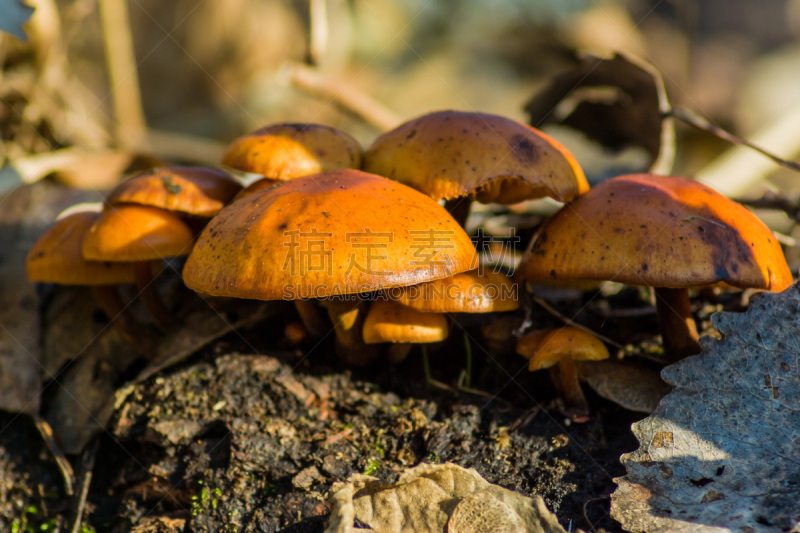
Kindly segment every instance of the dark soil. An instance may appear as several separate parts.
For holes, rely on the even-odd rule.
[[[79,456],[70,458],[80,481],[83,461],[95,459],[80,532],[321,532],[329,510],[325,499],[331,484],[359,471],[392,482],[402,469],[420,464],[450,462],[475,469],[489,481],[526,494],[540,494],[566,527],[620,531],[619,525],[608,516],[608,496],[614,489],[613,478],[625,474],[618,457],[638,447],[629,426],[644,415],[629,412],[586,390],[593,414],[587,424],[571,424],[562,414],[547,372],[528,373],[526,361],[514,353],[514,331],[526,318],[538,328],[559,326],[561,322],[535,304],[525,303],[526,313],[485,316],[455,315],[448,341],[429,347],[433,378],[453,386],[465,365],[467,341],[473,354],[472,387],[482,394],[442,390],[426,383],[419,348],[397,367],[382,362],[363,369],[346,368],[334,354],[333,339],[307,339],[293,345],[287,332],[297,325],[291,306],[279,303],[273,319],[246,331],[231,333],[179,365],[117,393],[117,408],[108,428]],[[76,516],[77,498],[66,498],[60,474],[30,418],[0,413],[0,532],[67,531]],[[616,316],[607,309],[630,309],[647,305],[635,288],[612,295],[586,294],[554,301],[559,311],[641,351],[654,340],[655,314],[647,312]],[[737,309],[740,297],[729,295],[716,307],[707,304],[699,315],[704,318],[718,308]]]

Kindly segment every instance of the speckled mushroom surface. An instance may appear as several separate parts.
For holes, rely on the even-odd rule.
[[[700,287],[722,282],[741,288],[749,287],[779,291],[789,286],[792,278],[781,248],[774,235],[760,220],[743,206],[696,182],[677,177],[638,174],[617,177],[602,183],[563,208],[542,225],[525,255],[518,271],[519,278],[533,282],[540,281],[557,282],[563,280],[611,280],[628,284],[673,288]]]
[[[447,338],[449,331],[446,317],[442,314],[421,312],[387,300],[376,300],[371,306],[367,314],[363,328],[363,338],[365,343],[369,344],[389,342],[394,343],[429,343],[441,341]]]
[[[228,174],[218,169],[207,167],[169,166],[149,170],[135,175],[116,186],[109,195],[106,201],[109,205],[128,203],[153,206],[170,211],[176,211],[203,217],[211,217],[217,214],[243,187]]]
[[[121,262],[137,262],[184,256],[190,252],[194,237],[188,226],[175,214],[165,210],[150,206],[125,204],[116,206],[105,212],[97,219],[84,237],[82,249],[83,257],[89,260]]]
[[[414,119],[379,137],[365,154],[364,169],[411,186],[438,200],[472,195],[478,202],[509,204],[533,198],[551,197],[563,202],[569,201],[589,188],[583,172],[574,157],[558,142],[536,129],[508,118],[488,114],[453,111],[440,111]]]
[[[56,283],[67,285],[111,285],[134,282],[135,278],[133,265],[128,263],[114,263],[98,261],[88,261],[82,258],[82,247],[84,236],[101,214],[96,212],[78,212],[56,221],[34,245],[28,253],[26,261],[26,273],[29,280],[36,282]]]
[[[237,139],[231,143],[223,157],[222,164],[233,169],[262,175],[273,180],[289,180],[297,177],[335,170],[361,167],[363,150],[357,140],[338,129],[319,124],[297,123],[281,123],[267,126]]]
[[[230,204],[203,231],[186,263],[183,273],[185,284],[195,291],[212,295],[265,300],[321,297],[370,291],[424,282],[452,275],[478,266],[474,246],[464,231],[442,207],[428,197],[408,187],[381,177],[354,170],[341,170],[296,179],[256,192]]]
[[[476,270],[460,273],[453,276],[418,285],[398,288],[390,290],[390,297],[398,303],[423,312],[446,313],[477,313],[500,312],[516,310],[519,306],[517,285],[504,274],[493,272],[489,269]]]

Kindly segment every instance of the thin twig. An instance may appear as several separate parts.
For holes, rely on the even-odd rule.
[[[786,194],[779,194],[769,193],[757,199],[733,199],[738,203],[752,208],[782,211],[795,221],[800,223],[800,204]]]
[[[54,458],[64,481],[66,495],[72,496],[74,491],[74,473],[71,465],[62,451],[56,442],[53,435],[53,430],[47,421],[38,415],[32,415],[37,429],[41,435],[50,452]]]
[[[565,323],[570,326],[575,327],[593,335],[604,342],[613,346],[619,349],[623,349],[623,345],[611,339],[591,330],[591,329],[576,322],[566,317],[551,306],[544,300],[536,296],[533,296],[533,300],[551,314]]]
[[[82,520],[89,489],[93,475],[93,470],[96,456],[99,445],[99,441],[95,439],[95,442],[85,450],[82,456],[79,493],[78,492],[74,501],[72,515],[72,525],[66,530],[70,533],[79,533],[81,530]]]
[[[130,148],[141,148],[146,138],[146,124],[142,104],[134,49],[126,0],[99,0],[99,6],[106,59],[116,122],[116,139],[120,146]]]
[[[309,61],[312,66],[320,66],[324,61],[328,46],[329,31],[327,7],[327,0],[309,0]]]
[[[214,140],[182,133],[149,129],[147,129],[147,137],[148,153],[169,160],[179,160],[202,163],[214,166],[218,165],[226,149],[226,145]]]
[[[353,114],[362,120],[382,131],[393,129],[402,122],[396,114],[372,98],[351,87],[349,83],[345,83],[326,76],[314,69],[299,63],[291,63],[288,68],[289,78],[294,85],[310,93],[332,101],[344,110]]]
[[[667,114],[686,123],[691,126],[703,131],[705,131],[734,144],[748,147],[760,153],[770,159],[777,164],[795,171],[800,171],[800,163],[786,160],[749,141],[736,136],[710,123],[702,117],[691,110],[677,106],[673,106]]]

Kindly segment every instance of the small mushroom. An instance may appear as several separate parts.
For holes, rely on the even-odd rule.
[[[441,279],[416,285],[396,288],[388,291],[390,297],[399,304],[427,313],[483,313],[513,311],[519,308],[517,284],[502,273],[477,269]],[[467,360],[463,374],[464,390],[476,392],[469,388],[471,379],[472,360],[470,340],[465,332],[464,339]]]
[[[232,142],[223,157],[221,164],[239,171],[262,175],[264,178],[253,182],[238,195],[236,200],[260,190],[299,177],[336,170],[361,168],[363,151],[358,141],[349,135],[335,128],[323,125],[310,123],[278,123],[261,128]]]
[[[388,300],[378,299],[371,306],[366,316],[363,327],[363,339],[366,344],[387,343],[392,343],[389,353],[389,360],[393,363],[399,363],[407,357],[412,344],[425,344],[442,341],[448,337],[448,325],[444,314],[421,312]]]
[[[159,328],[165,330],[170,328],[174,319],[156,290],[152,268],[152,261],[188,255],[191,250],[194,238],[192,231],[178,216],[168,211],[154,207],[130,204],[124,204],[110,208],[97,218],[83,239],[82,248],[83,258],[90,261],[102,261],[116,263],[134,263],[136,283],[142,300]]]
[[[97,212],[80,211],[58,219],[36,242],[29,252],[26,259],[26,274],[30,281],[37,282],[89,286],[98,305],[107,317],[128,341],[140,341],[143,337],[141,326],[137,324],[126,309],[115,287],[120,284],[134,283],[135,279],[134,265],[130,263],[116,263],[85,260],[82,255],[82,244],[85,235],[101,215]]]
[[[106,203],[111,206],[126,204],[148,205],[194,217],[208,219],[214,216],[241,191],[242,186],[228,174],[218,169],[207,167],[177,166],[168,166],[148,170],[135,175],[121,182],[111,191],[106,199]]]
[[[446,207],[463,227],[471,202],[511,204],[534,198],[551,197],[566,203],[589,188],[583,172],[572,154],[558,142],[536,129],[511,119],[490,114],[455,111],[439,111],[413,119],[378,138],[364,155],[364,170],[388,177],[415,188],[437,200],[446,199]]]
[[[577,280],[605,280],[655,287],[659,325],[667,361],[672,362],[701,351],[687,290],[723,283],[734,287],[780,291],[791,285],[792,277],[780,246],[772,232],[746,208],[699,183],[678,177],[639,174],[618,177],[605,181],[563,208],[543,224],[530,244],[518,271],[518,280],[551,284],[571,283]]]
[[[550,368],[553,382],[565,403],[565,414],[575,422],[584,422],[588,420],[589,408],[579,382],[576,362],[601,360],[609,357],[608,349],[598,338],[582,329],[573,327],[564,327],[559,329],[534,331],[520,338],[517,345],[517,353],[529,359],[529,371]]]
[[[358,141],[338,129],[318,124],[279,123],[261,128],[250,134],[237,139],[229,146],[222,160],[223,165],[244,172],[259,174],[265,177],[255,181],[239,192],[234,201],[264,189],[274,187],[286,181],[299,177],[330,171],[350,168],[357,169],[361,167],[363,151]],[[294,300],[296,310],[305,327],[313,336],[322,337],[328,330],[328,326],[320,314],[312,299],[299,298]]]

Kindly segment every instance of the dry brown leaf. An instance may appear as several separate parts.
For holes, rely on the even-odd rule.
[[[783,532],[800,530],[800,335],[800,285],[796,284],[780,294],[763,293],[753,298],[746,313],[718,313],[711,318],[722,339],[702,338],[703,352],[664,369],[661,376],[676,389],[663,399],[654,413],[632,427],[641,446],[637,451],[621,456],[629,474],[615,480],[619,486],[612,496],[611,514],[629,531],[722,533],[727,532]]]
[[[670,172],[675,154],[674,127],[671,119],[662,119],[663,114],[671,109],[660,73],[651,65],[632,56],[617,53],[606,59],[587,54],[580,55],[581,62],[577,67],[556,76],[526,104],[525,109],[530,114],[530,122],[535,128],[547,124],[561,124],[579,131],[613,151],[618,151],[631,146],[643,147],[651,157],[651,173],[666,174]]]
[[[487,533],[521,532],[540,533],[566,533],[553,514],[548,511],[540,496],[530,498],[487,482],[474,469],[466,469],[451,463],[436,465],[423,464],[405,471],[394,485],[381,482],[376,478],[360,474],[351,475],[345,483],[334,483],[329,496],[332,511],[325,533],[355,533],[354,518],[367,525],[377,533]]]

